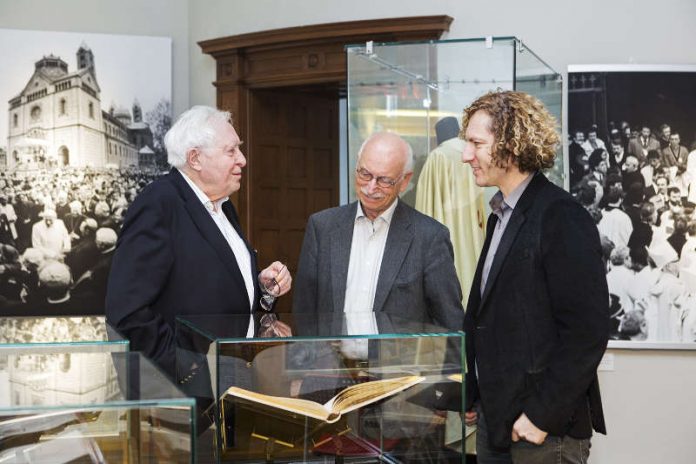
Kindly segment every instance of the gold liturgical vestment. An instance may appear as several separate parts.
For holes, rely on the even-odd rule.
[[[463,304],[465,308],[469,292],[474,276],[478,259],[485,237],[485,213],[483,195],[483,190],[476,185],[471,168],[460,161],[465,142],[458,138],[453,138],[443,142],[430,153],[421,171],[416,191],[416,200],[415,209],[434,218],[449,228],[454,251],[454,262],[463,293]]]

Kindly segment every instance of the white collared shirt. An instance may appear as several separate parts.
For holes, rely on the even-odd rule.
[[[344,313],[357,312],[368,312],[373,310],[376,288],[390,224],[398,201],[394,201],[392,205],[372,222],[367,218],[358,201],[353,233],[346,285],[346,292],[344,306]]]
[[[395,200],[392,205],[372,222],[365,215],[358,201],[351,246],[351,250],[346,283],[346,291],[344,304],[347,326],[347,334],[356,335],[377,334],[378,330],[373,310],[377,284],[390,225],[397,204]],[[364,340],[343,340],[341,348],[343,354],[352,359],[360,359],[367,357],[367,345]],[[367,313],[371,313],[371,317],[365,317]]]
[[[183,177],[209,213],[234,254],[238,266],[244,280],[250,307],[253,312],[254,283],[251,265],[251,257],[244,241],[237,232],[222,211],[222,204],[230,199],[228,198],[223,198],[214,202],[207,197],[207,196],[183,171],[179,170]],[[251,316],[246,338],[253,338],[255,333],[254,326],[254,320]]]

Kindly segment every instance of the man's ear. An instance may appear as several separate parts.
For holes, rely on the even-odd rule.
[[[409,172],[404,175],[400,188],[399,193],[403,193],[406,189],[413,175],[413,172]]]
[[[197,148],[192,148],[187,151],[186,156],[187,166],[188,164],[189,168],[195,171],[199,171],[202,169],[200,161],[200,156],[202,156],[201,151]]]

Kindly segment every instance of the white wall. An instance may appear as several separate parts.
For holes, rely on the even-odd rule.
[[[693,464],[696,460],[696,441],[693,436],[696,425],[696,351],[624,350],[610,349],[605,357],[613,355],[614,371],[599,371],[600,385],[608,431],[608,436],[596,435],[593,441],[590,464]]]
[[[431,0],[427,1],[403,0],[352,0],[348,2],[337,0],[235,0],[191,0],[190,17],[191,104],[215,104],[215,91],[211,83],[215,78],[214,59],[201,53],[196,41],[263,30],[330,22],[405,16],[446,14],[454,18],[448,38],[482,37],[486,35],[517,36],[557,71],[564,72],[568,64],[583,63],[696,63],[696,26],[696,0],[663,0],[659,2],[644,0],[586,0],[579,2],[556,0],[495,0],[483,1],[461,0]]]
[[[172,37],[173,92],[172,99],[174,113],[179,114],[189,106],[189,26],[188,16],[189,6],[188,0],[65,0],[55,1],[47,0],[0,0],[0,28],[53,31],[158,36]],[[134,74],[148,70],[133,69]],[[1,48],[12,44],[0,44]],[[0,102],[3,106],[8,102]]]

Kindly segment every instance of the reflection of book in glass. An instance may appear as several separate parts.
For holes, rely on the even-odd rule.
[[[343,431],[333,434],[323,434],[314,444],[311,452],[321,455],[344,456],[369,457],[378,457],[382,454],[382,450],[377,446],[369,441],[353,434],[349,427]]]
[[[317,419],[330,423],[336,422],[344,414],[398,393],[407,389],[423,381],[425,377],[415,376],[406,376],[395,378],[371,381],[347,387],[324,404],[302,399],[272,396],[262,394],[236,387],[231,387],[222,395],[223,400],[230,396],[265,405],[269,407]]]

